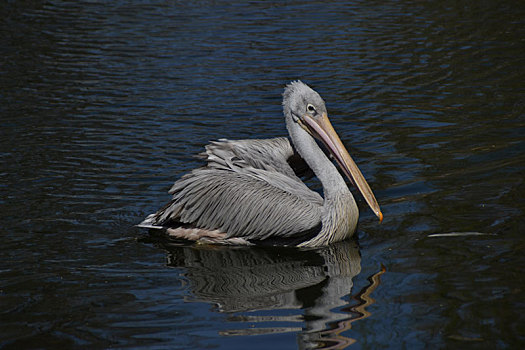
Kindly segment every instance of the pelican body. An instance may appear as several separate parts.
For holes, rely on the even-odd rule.
[[[346,150],[327,117],[325,103],[318,93],[300,81],[294,81],[287,85],[283,94],[283,111],[291,142],[286,138],[242,140],[221,140],[210,143],[200,155],[206,162],[205,166],[195,169],[175,182],[169,193],[173,195],[172,200],[157,212],[150,215],[137,226],[165,231],[170,237],[201,242],[244,245],[257,244],[283,245],[305,247],[323,246],[350,238],[356,230],[359,214],[355,200],[340,173],[315,140],[320,140],[339,165],[344,173],[359,190],[381,222],[383,217],[374,195],[359,169]],[[324,199],[316,192],[309,189],[300,179],[311,171],[322,183]]]

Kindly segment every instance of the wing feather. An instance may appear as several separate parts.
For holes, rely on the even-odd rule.
[[[301,176],[311,177],[313,173],[305,162],[294,149],[288,138],[283,137],[268,139],[257,139],[235,140],[221,139],[217,141],[210,142],[205,148],[205,152],[198,154],[199,158],[207,159],[208,167],[221,168],[241,168],[249,166],[259,169],[280,172],[299,181]]]
[[[226,232],[228,238],[239,237],[256,240],[263,240],[273,236],[290,238],[295,234],[309,230],[319,224],[321,219],[321,207],[318,202],[310,202],[295,193],[276,187],[261,179],[262,174],[258,177],[250,174],[207,168],[201,168],[193,171],[184,178],[176,182],[172,189],[173,197],[171,203],[156,214],[155,225],[166,226],[173,224],[190,224],[197,227]]]
[[[169,191],[174,197],[164,208],[149,216],[141,225],[151,227],[169,227],[183,224],[210,230],[218,230],[226,233],[228,238],[237,237],[253,240],[264,240],[270,238],[292,238],[318,228],[321,222],[322,199],[318,193],[312,191],[301,181],[288,161],[296,155],[287,138],[278,138],[265,140],[241,140],[237,141],[221,140],[209,144],[200,156],[207,160],[207,166],[193,170],[177,181]]]

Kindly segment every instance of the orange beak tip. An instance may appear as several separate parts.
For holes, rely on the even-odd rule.
[[[377,216],[378,216],[380,223],[382,223],[383,219],[383,215],[381,211],[379,211]]]

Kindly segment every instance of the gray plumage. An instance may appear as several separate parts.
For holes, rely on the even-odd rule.
[[[287,128],[294,146],[285,138],[242,140],[233,141],[224,139],[210,143],[199,156],[206,160],[206,165],[185,175],[175,183],[169,192],[174,197],[167,205],[156,213],[149,215],[138,227],[164,229],[172,237],[219,243],[242,244],[262,243],[307,246],[319,246],[342,240],[352,235],[357,224],[358,210],[354,200],[343,179],[332,162],[325,155],[301,120],[301,113],[309,113],[311,119],[326,117],[326,108],[323,100],[316,92],[300,81],[296,81],[287,86],[283,95],[283,106]],[[317,193],[311,190],[301,181],[300,176],[311,170],[322,182],[325,200]]]

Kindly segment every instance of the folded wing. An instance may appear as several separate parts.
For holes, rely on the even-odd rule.
[[[322,199],[319,194],[310,190],[296,174],[304,174],[308,169],[302,160],[295,152],[286,138],[258,140],[220,140],[206,145],[206,151],[199,155],[207,161],[206,166],[194,170],[177,181],[169,192],[174,196],[167,205],[156,213],[151,215],[139,226],[164,228],[182,225],[209,230],[216,230],[226,233],[228,238],[239,237],[249,240],[264,240],[271,237],[298,238],[316,234],[320,228]]]

